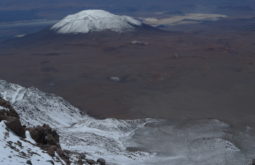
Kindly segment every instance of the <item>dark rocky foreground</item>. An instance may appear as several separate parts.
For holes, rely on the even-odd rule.
[[[100,157],[97,161],[89,159],[86,158],[86,154],[82,153],[75,153],[67,150],[63,150],[60,145],[59,142],[59,137],[58,133],[49,126],[45,124],[42,126],[33,127],[31,128],[23,126],[21,124],[19,116],[10,103],[1,98],[0,99],[0,106],[5,108],[4,110],[0,110],[0,121],[5,121],[5,123],[8,129],[13,132],[18,136],[23,139],[27,136],[25,136],[25,131],[28,130],[32,138],[36,143],[36,145],[48,153],[51,156],[55,158],[56,154],[64,161],[66,165],[72,164],[83,165],[89,164],[90,165],[106,165],[106,161]],[[71,155],[76,155],[74,156],[78,159],[74,161],[70,159]],[[28,160],[27,164],[33,165],[32,164],[30,160]],[[54,165],[54,161],[50,162]],[[13,142],[10,142],[10,146],[11,144]]]

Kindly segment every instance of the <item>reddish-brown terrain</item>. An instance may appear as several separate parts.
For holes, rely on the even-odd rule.
[[[212,27],[207,31],[177,32],[139,32],[119,34],[105,33],[77,36],[54,36],[46,35],[26,37],[17,42],[10,41],[5,44],[12,46],[0,50],[0,78],[12,82],[27,86],[34,86],[44,91],[54,93],[63,97],[79,108],[94,116],[102,118],[108,117],[127,118],[139,118],[143,117],[177,119],[184,118],[216,118],[230,121],[255,123],[255,48],[255,30],[222,30],[218,29],[214,31]]]

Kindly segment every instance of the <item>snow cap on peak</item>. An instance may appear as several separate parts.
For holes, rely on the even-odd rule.
[[[51,29],[57,31],[55,32],[64,34],[69,33],[87,33],[95,31],[103,31],[107,30],[117,32],[122,32],[134,30],[135,27],[140,26],[143,24],[139,21],[131,17],[127,16],[119,16],[103,10],[84,10],[75,14],[69,15],[67,16],[51,27]]]

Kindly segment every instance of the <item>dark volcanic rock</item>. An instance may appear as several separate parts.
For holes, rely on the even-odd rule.
[[[15,111],[9,102],[0,97],[0,106],[4,107],[12,111]],[[19,116],[17,114],[16,112],[16,116]]]
[[[6,108],[6,110],[2,110],[0,109],[1,110],[0,113],[0,121],[4,120],[8,120],[9,117],[14,117],[19,119],[19,115],[17,113],[8,101],[5,100],[0,97],[0,106]]]
[[[59,146],[59,136],[56,131],[52,129],[49,125],[44,124],[43,126],[38,126],[34,128],[29,128],[30,133],[32,138],[39,144],[46,145],[54,145]]]
[[[27,160],[26,164],[31,165],[32,165],[32,164],[31,160]]]
[[[86,160],[89,165],[93,165],[97,163],[93,160],[91,159],[86,159]]]
[[[8,128],[9,129],[19,136],[24,138],[25,136],[25,129],[21,124],[20,119],[17,113],[13,108],[10,103],[1,98],[0,99],[0,106],[5,108],[4,110],[0,110],[0,121],[4,120],[6,121],[6,125]]]
[[[106,161],[104,159],[100,158],[97,160],[97,163],[99,163],[99,165],[106,165]]]
[[[19,136],[25,138],[25,128],[22,126],[20,121],[19,118],[14,118],[12,119],[11,119],[6,122],[6,126],[12,131]]]
[[[43,126],[39,126],[32,128],[28,128],[29,132],[30,132],[31,136],[43,150],[47,151],[47,153],[51,156],[55,156],[55,152],[56,153],[65,161],[66,165],[68,165],[71,163],[69,159],[69,152],[61,149],[60,145],[59,144],[59,137],[58,133],[49,126],[50,125],[44,124]]]

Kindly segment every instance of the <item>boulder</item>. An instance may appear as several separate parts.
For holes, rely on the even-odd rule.
[[[6,125],[8,129],[9,129],[19,136],[25,138],[25,128],[22,126],[20,121],[19,118],[12,117],[14,118],[11,119],[10,117],[8,121],[7,119]]]
[[[6,125],[8,129],[9,129],[19,136],[25,138],[25,129],[21,124],[19,116],[15,110],[13,108],[9,102],[5,100],[0,97],[0,106],[5,108],[4,110],[0,110],[0,121],[6,121]]]
[[[19,115],[17,113],[13,108],[8,101],[6,101],[0,97],[0,106],[6,108],[3,110],[4,109],[0,109],[0,121],[5,120],[7,121],[10,120],[10,117],[14,117],[19,119]]]
[[[99,158],[97,161],[98,164],[101,165],[106,165],[106,161],[102,158]]]
[[[32,138],[39,144],[44,145],[54,145],[59,146],[59,136],[56,131],[52,129],[49,125],[44,124],[43,126],[39,126],[32,128],[30,128],[28,129],[30,133]]]
[[[9,102],[0,97],[0,106],[1,106],[7,109],[7,111],[4,111],[9,115],[7,116],[11,116],[19,118],[19,116],[15,110],[14,109]],[[0,112],[1,114],[1,110]]]
[[[86,159],[86,162],[90,165],[95,165],[96,163],[97,162],[91,159]]]
[[[31,165],[32,165],[32,164],[31,160],[27,160],[26,164]]]

